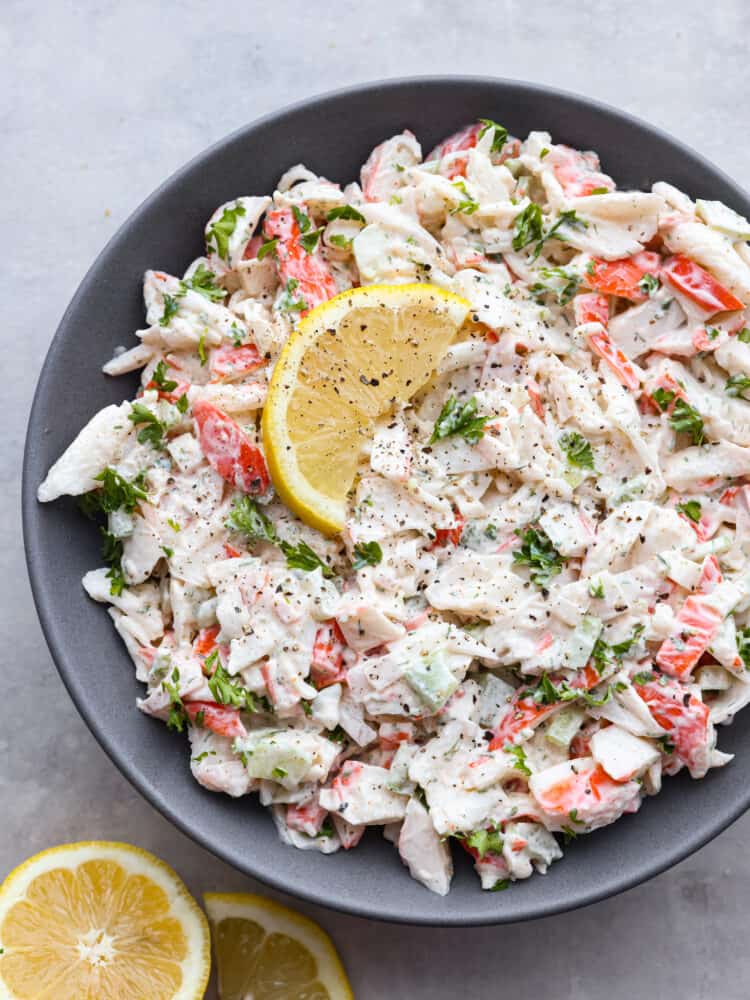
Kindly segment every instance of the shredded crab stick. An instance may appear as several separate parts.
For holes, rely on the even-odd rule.
[[[682,678],[690,674],[716,635],[721,625],[722,619],[721,613],[701,595],[688,596],[676,619],[677,630],[662,643],[656,655],[656,662],[662,670],[671,675]]]
[[[558,145],[548,155],[548,160],[553,168],[555,177],[562,187],[566,197],[573,198],[605,193],[615,189],[615,183],[610,177],[600,172],[599,157],[591,151],[581,152],[566,146]]]
[[[267,359],[262,356],[255,345],[244,345],[237,347],[223,347],[212,352],[209,366],[213,380],[220,381],[246,375],[261,368],[267,363]]]
[[[105,534],[101,560],[82,580],[88,598],[105,604],[145,689],[137,707],[188,737],[191,774],[210,792],[261,796],[286,844],[327,854],[356,848],[367,826],[381,826],[425,891],[449,891],[452,847],[468,851],[484,890],[542,873],[563,853],[564,839],[616,821],[683,767],[696,779],[731,759],[716,748],[716,729],[749,703],[750,637],[750,391],[746,386],[750,260],[740,242],[750,225],[715,202],[677,211],[688,197],[664,188],[619,192],[594,153],[559,145],[547,131],[511,138],[502,124],[483,118],[447,135],[426,157],[412,131],[382,137],[350,184],[334,184],[301,164],[289,167],[270,196],[242,194],[218,207],[205,226],[207,253],[177,275],[147,270],[143,286],[146,315],[135,344],[106,363],[108,374],[142,373],[137,394],[94,415],[38,487],[40,501],[75,495]],[[319,512],[334,491],[335,519]]]
[[[265,460],[261,451],[231,418],[210,403],[201,400],[193,406],[193,414],[198,430],[200,444],[207,461],[227,482],[246,493],[253,494],[265,494],[270,482]]]
[[[299,217],[307,221],[308,231],[303,234],[298,219],[291,208],[283,208],[268,212],[264,231],[269,240],[277,240],[275,252],[279,277],[301,315],[305,315],[309,310],[333,297],[338,291],[334,278],[328,265],[320,253],[320,239],[312,249],[306,248],[304,237],[308,235],[312,227],[308,216],[301,209]]]
[[[643,283],[646,275],[658,275],[662,260],[658,254],[647,252],[642,252],[632,257],[611,261],[592,258],[585,269],[584,276],[585,285],[598,292],[623,298],[633,302],[643,302],[649,297]]]
[[[722,285],[706,270],[686,256],[677,255],[665,260],[661,272],[665,279],[676,289],[684,294],[709,316],[725,311],[741,310],[745,308],[744,303]]]
[[[600,324],[592,324],[587,329],[585,335],[590,347],[611,369],[626,388],[634,391],[640,387],[640,379],[635,366],[626,356],[612,341],[606,329]]]
[[[574,317],[577,325],[594,322],[599,323],[606,329],[609,318],[609,307],[607,295],[596,292],[577,294],[573,300]]]
[[[635,684],[636,690],[649,709],[654,720],[668,732],[667,752],[674,757],[673,771],[685,764],[693,777],[701,777],[707,770],[706,756],[710,748],[711,737],[708,707],[694,693],[687,691],[683,685],[672,679],[658,678],[643,684]]]

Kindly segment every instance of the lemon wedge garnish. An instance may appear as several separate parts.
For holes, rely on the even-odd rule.
[[[422,283],[403,285],[372,285],[343,292],[312,310],[293,331],[273,372],[262,420],[263,441],[271,478],[282,501],[305,522],[329,535],[340,530],[345,520],[347,495],[352,486],[364,444],[371,438],[376,419],[397,405],[408,401],[423,387],[438,366],[471,308],[467,301],[436,286]]]
[[[282,997],[286,1000],[352,1000],[353,994],[338,955],[328,935],[315,923],[269,899],[251,894],[221,894],[207,893],[204,898],[210,922],[218,972],[220,1000],[270,1000]]]
[[[0,889],[0,999],[5,1000],[75,1000],[92,996],[100,1000],[202,1000],[210,973],[209,933],[206,918],[174,871],[148,852],[126,844],[94,841],[70,844],[43,851],[13,870]]]

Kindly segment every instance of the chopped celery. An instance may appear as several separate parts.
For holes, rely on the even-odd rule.
[[[585,710],[580,707],[571,705],[558,712],[551,721],[546,731],[546,739],[560,747],[567,748],[579,729],[585,717]]]
[[[405,679],[409,685],[429,707],[434,712],[438,711],[447,701],[459,685],[459,681],[451,672],[445,660],[444,654],[440,649],[427,656],[421,658],[405,671]]]

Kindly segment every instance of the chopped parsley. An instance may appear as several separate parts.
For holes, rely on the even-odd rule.
[[[299,285],[298,279],[290,278],[287,281],[284,293],[280,297],[278,301],[279,308],[289,312],[302,312],[309,309],[308,304],[304,298],[295,298],[294,293]]]
[[[701,445],[704,440],[704,422],[699,412],[681,397],[676,400],[671,416],[669,418],[669,424],[677,433],[687,433],[694,445]]]
[[[479,203],[473,200],[470,196],[463,180],[453,182],[453,186],[459,190],[464,195],[464,199],[456,207],[451,210],[452,215],[460,213],[470,215],[477,211],[479,207]]]
[[[738,653],[744,665],[746,670],[750,670],[750,627],[736,630],[736,638]]]
[[[324,577],[329,578],[334,575],[330,568],[310,547],[306,542],[300,541],[296,546],[281,539],[278,544],[286,559],[288,568],[299,569],[310,572],[320,569]]]
[[[493,135],[490,153],[500,153],[508,139],[508,132],[505,127],[490,119],[483,118],[479,120],[483,126],[477,135],[480,140],[490,129],[494,130]]]
[[[188,719],[179,691],[179,686],[180,674],[179,669],[175,667],[172,672],[170,682],[165,680],[162,684],[162,689],[170,696],[170,710],[167,722],[167,728],[182,732]]]
[[[216,285],[216,274],[200,262],[191,277],[180,282],[180,296],[184,296],[189,289],[198,293],[212,302],[223,302],[226,294],[226,290]]]
[[[677,393],[673,390],[667,389],[659,387],[652,394],[652,398],[662,412],[666,411],[675,398]]]
[[[301,234],[307,233],[312,227],[312,222],[309,216],[296,205],[292,205],[292,212]]]
[[[109,513],[122,509],[131,514],[142,500],[148,498],[144,488],[145,478],[145,473],[140,473],[134,480],[129,481],[125,479],[111,467],[107,467],[101,473],[94,477],[96,481],[101,482],[102,486],[87,493],[81,498],[81,508],[89,518],[100,512]]]
[[[354,558],[352,564],[354,570],[358,570],[367,565],[373,566],[379,564],[382,559],[382,551],[381,547],[377,541],[366,542],[354,546]]]
[[[235,502],[226,523],[227,527],[247,536],[250,541],[264,541],[278,546],[286,557],[288,567],[309,572],[321,569],[323,576],[329,578],[334,575],[331,569],[310,547],[306,542],[300,541],[295,545],[278,537],[273,523],[254,500],[247,496],[243,496]]]
[[[214,699],[218,704],[232,706],[252,713],[256,708],[255,700],[253,694],[244,688],[233,678],[227,672],[220,661],[218,650],[214,649],[204,661],[204,669],[208,676],[208,686]]]
[[[512,243],[514,251],[520,251],[531,243],[542,240],[543,228],[542,206],[532,202],[514,219],[514,233]]]
[[[750,344],[750,328],[744,327],[737,335],[738,341],[743,343]]]
[[[545,671],[541,677],[536,687],[527,689],[522,693],[522,697],[532,699],[536,704],[550,705],[577,700],[582,700],[588,707],[599,707],[607,703],[613,697],[613,690],[621,690],[623,685],[619,684],[615,685],[610,684],[603,696],[597,697],[584,688],[573,688],[564,679],[557,686]]]
[[[635,674],[632,679],[635,684],[640,685],[644,685],[655,680],[656,676],[652,671],[642,671]]]
[[[127,417],[136,425],[140,425],[141,429],[137,432],[137,441],[142,444],[148,444],[157,449],[163,449],[166,428],[156,415],[143,404],[137,402],[132,404],[131,411]]]
[[[695,500],[691,500],[677,505],[677,510],[695,523],[699,523],[701,519],[702,510],[700,501]]]
[[[484,426],[489,417],[485,416],[477,416],[478,404],[474,396],[461,406],[456,397],[451,395],[447,402],[443,405],[428,443],[429,444],[453,435],[460,435],[470,444],[476,444],[484,435]]]
[[[494,892],[503,891],[509,888],[511,883],[509,878],[501,879],[496,881],[489,891]]]
[[[281,767],[277,766],[272,769],[272,775],[280,779],[286,778],[288,774],[287,770]]]
[[[518,770],[526,776],[531,776],[532,772],[528,766],[526,753],[522,746],[514,746],[506,745],[505,752],[514,758],[514,768]]]
[[[314,252],[318,244],[320,238],[324,231],[324,227],[307,233],[300,236],[300,243],[304,250],[309,254]]]
[[[277,540],[275,528],[272,522],[256,502],[247,495],[242,495],[233,505],[226,523],[226,528],[244,534],[251,541],[264,541],[276,544]]]
[[[571,431],[565,433],[560,437],[559,442],[562,449],[566,454],[567,460],[570,465],[594,471],[594,459],[592,449],[590,443],[579,432]]]
[[[219,220],[208,227],[206,239],[209,249],[213,249],[221,259],[228,260],[229,250],[229,240],[236,228],[239,218],[245,216],[246,212],[243,205],[235,203],[234,207],[225,208]]]
[[[331,222],[338,219],[349,220],[363,223],[367,223],[364,215],[351,205],[346,205],[332,208],[326,215],[327,222]]]
[[[122,569],[121,562],[123,551],[123,541],[102,527],[101,531],[103,536],[102,557],[109,566],[106,576],[110,581],[110,596],[120,596],[125,588],[126,584]]]
[[[531,567],[531,581],[542,589],[548,585],[552,577],[560,573],[566,559],[556,550],[551,541],[543,530],[529,527],[524,530],[517,529],[515,533],[522,541],[521,546],[513,551],[513,559],[514,563]]]
[[[163,327],[167,326],[173,317],[177,314],[179,306],[177,300],[173,297],[165,293],[163,297],[164,305],[164,310],[162,316],[159,320],[159,325]]]
[[[180,413],[184,415],[187,411],[189,403],[187,395],[183,393],[177,400],[174,404],[178,411]]]
[[[603,583],[600,578],[597,582],[592,581],[589,585],[588,592],[591,597],[597,599],[605,599],[605,591]]]
[[[564,242],[564,238],[558,234],[560,230],[565,225],[573,228],[582,229],[588,228],[588,223],[584,220],[579,218],[574,210],[567,210],[560,213],[556,221],[546,232],[542,234],[535,246],[533,254],[533,259],[538,258],[542,251],[544,243],[548,240],[553,239],[557,239]]]
[[[606,194],[610,193],[610,189],[604,186],[600,186],[593,189],[588,193],[591,195],[595,195]]]
[[[650,298],[660,288],[660,281],[655,275],[647,273],[638,281],[638,286],[643,294]]]
[[[540,275],[547,280],[553,279],[554,283],[550,285],[542,282],[535,282],[529,289],[530,294],[538,300],[548,294],[554,294],[557,302],[561,306],[569,303],[578,291],[581,279],[578,274],[563,267],[544,267],[539,270]]]
[[[725,387],[726,394],[731,397],[737,397],[745,399],[744,393],[750,388],[750,377],[740,373],[731,376],[726,382]]]
[[[257,254],[257,259],[262,260],[269,255],[275,254],[280,239],[277,236],[276,238],[264,241],[260,247]]]
[[[610,644],[600,637],[596,641],[591,655],[591,659],[597,671],[601,674],[606,666],[614,659],[619,663],[629,653],[638,642],[645,628],[642,624],[635,626],[632,635],[627,639],[615,644]]]
[[[156,387],[161,392],[168,393],[172,392],[176,389],[178,384],[176,381],[166,378],[167,369],[167,365],[164,360],[160,360],[157,365],[152,375],[152,381]]]

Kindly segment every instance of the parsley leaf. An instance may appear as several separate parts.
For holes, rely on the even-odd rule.
[[[737,339],[738,341],[746,344],[750,343],[750,328],[744,327],[737,335]]]
[[[535,282],[529,289],[530,293],[537,299],[547,294],[554,294],[559,305],[565,305],[570,302],[577,292],[581,282],[580,275],[563,267],[543,267],[538,271],[544,279],[556,279],[556,284],[546,285],[541,282]]]
[[[589,585],[588,592],[591,597],[597,599],[605,599],[605,591],[603,583],[600,578],[597,582],[592,581]]]
[[[215,302],[223,302],[226,294],[226,290],[216,285],[216,274],[204,265],[200,263],[191,277],[180,282],[180,295],[184,296],[188,290],[192,290],[202,295],[210,301]]]
[[[552,577],[560,573],[565,561],[564,557],[557,551],[544,531],[530,527],[523,531],[518,528],[515,533],[522,541],[520,548],[513,550],[513,561],[518,564],[528,566],[532,569],[531,576],[532,582],[541,588],[546,587]]]
[[[340,219],[356,221],[365,224],[366,220],[363,214],[350,205],[345,205],[334,208],[327,212],[326,218],[328,222]]]
[[[731,376],[726,382],[725,391],[729,397],[734,397],[745,398],[743,394],[750,388],[750,376],[739,373]]]
[[[296,545],[278,537],[274,524],[253,500],[246,495],[235,501],[226,523],[226,527],[244,534],[252,541],[265,541],[278,546],[286,557],[288,567],[300,569],[310,572],[320,568],[324,577],[330,578],[335,574],[326,563],[302,540]]]
[[[479,120],[483,126],[477,135],[480,140],[492,128],[494,131],[490,153],[501,152],[503,147],[508,139],[508,132],[505,127],[490,119],[483,118]]]
[[[277,236],[276,238],[264,241],[260,247],[257,254],[257,260],[262,260],[271,253],[275,255],[279,240]]]
[[[510,755],[514,758],[514,768],[517,769],[526,776],[532,776],[532,771],[528,766],[526,753],[522,746],[512,746],[506,745],[504,749]]]
[[[158,449],[164,449],[165,427],[154,413],[141,403],[132,403],[131,411],[127,417],[136,425],[142,425],[137,434],[137,441],[142,444],[149,444]]]
[[[264,541],[276,544],[278,540],[273,523],[261,509],[257,502],[247,495],[243,496],[235,501],[225,524],[228,529],[244,534],[252,541]]]
[[[106,576],[110,581],[110,596],[120,596],[125,588],[126,584],[121,564],[123,552],[123,543],[121,539],[115,536],[102,526],[101,530],[103,538],[102,557],[109,566]]]
[[[180,674],[179,669],[175,667],[172,673],[170,682],[165,680],[162,684],[162,689],[170,696],[170,710],[167,722],[167,728],[182,732],[188,719],[179,691],[179,686]]]
[[[281,767],[277,766],[272,769],[272,775],[280,779],[286,778],[288,774],[287,770]]]
[[[564,242],[564,237],[559,234],[559,230],[566,225],[574,228],[583,229],[588,228],[588,222],[579,218],[574,210],[567,210],[560,213],[557,220],[546,232],[542,234],[535,246],[532,257],[535,261],[542,252],[543,246],[546,241],[552,239],[557,239]]]
[[[476,444],[484,436],[484,426],[489,416],[476,416],[478,404],[475,397],[471,397],[465,404],[459,405],[457,398],[453,394],[443,406],[436,422],[428,444],[456,434],[461,435],[469,444]]]
[[[464,199],[457,206],[451,210],[450,214],[453,215],[460,213],[470,215],[477,211],[479,207],[479,203],[473,200],[470,196],[468,192],[464,181],[458,180],[452,184],[464,195]]]
[[[323,576],[327,578],[333,577],[334,573],[330,568],[310,547],[306,542],[300,541],[296,546],[282,540],[278,542],[281,550],[286,557],[288,567],[311,572],[321,568]]]
[[[312,228],[312,222],[309,216],[296,205],[292,205],[292,212],[301,234],[307,233]]]
[[[159,319],[159,325],[166,328],[173,316],[177,315],[178,309],[178,303],[176,299],[168,294],[163,294],[164,308],[163,316]]]
[[[573,466],[594,470],[594,461],[592,449],[590,443],[579,432],[571,431],[563,434],[559,439],[559,443],[566,455],[568,463]]]
[[[354,559],[352,563],[353,569],[357,570],[367,565],[376,565],[382,561],[382,550],[380,545],[375,541],[364,543],[360,543],[354,547]]]
[[[208,678],[208,686],[216,702],[222,705],[227,705],[251,712],[256,710],[255,700],[252,693],[240,685],[238,681],[229,675],[220,661],[218,652],[216,648],[204,661],[204,669],[211,672]]]
[[[186,414],[189,404],[187,395],[183,393],[183,395],[179,397],[174,405],[181,414]]]
[[[514,250],[519,251],[533,242],[542,240],[543,227],[542,208],[532,201],[514,220],[514,232],[512,244]]]
[[[639,280],[638,285],[643,294],[649,297],[653,296],[660,286],[660,281],[655,275],[647,273]]]
[[[309,254],[314,252],[318,244],[320,238],[324,231],[324,227],[319,229],[309,232],[301,236],[299,241],[304,250]]]
[[[206,239],[208,248],[214,250],[223,260],[228,260],[229,250],[229,240],[235,230],[238,220],[246,214],[244,206],[236,203],[233,207],[225,208],[220,218],[208,228]]]
[[[736,638],[738,653],[743,662],[746,670],[750,670],[750,627],[736,630]]]
[[[152,375],[152,381],[159,391],[167,393],[174,391],[177,387],[178,383],[176,381],[166,378],[167,366],[164,360],[160,360],[157,365]]]
[[[289,312],[301,312],[309,309],[308,304],[304,298],[295,299],[293,294],[296,290],[299,284],[298,279],[291,278],[287,281],[284,293],[279,297],[278,304],[279,308]]]
[[[673,390],[666,389],[661,387],[654,390],[651,397],[663,413],[666,410],[675,398],[676,392]]]
[[[704,440],[704,425],[703,420],[699,412],[682,398],[678,398],[674,406],[673,412],[669,419],[670,426],[678,433],[685,433],[689,435],[694,445],[701,445]]]
[[[107,468],[93,479],[102,483],[102,487],[93,490],[85,494],[81,499],[81,506],[85,514],[90,517],[99,512],[108,513],[121,509],[130,514],[135,510],[141,500],[146,499],[147,495],[144,489],[145,473],[139,474],[132,482],[125,479],[111,467]]]
[[[677,505],[677,510],[683,514],[688,518],[695,523],[699,523],[701,519],[701,503],[696,500],[691,500]]]

